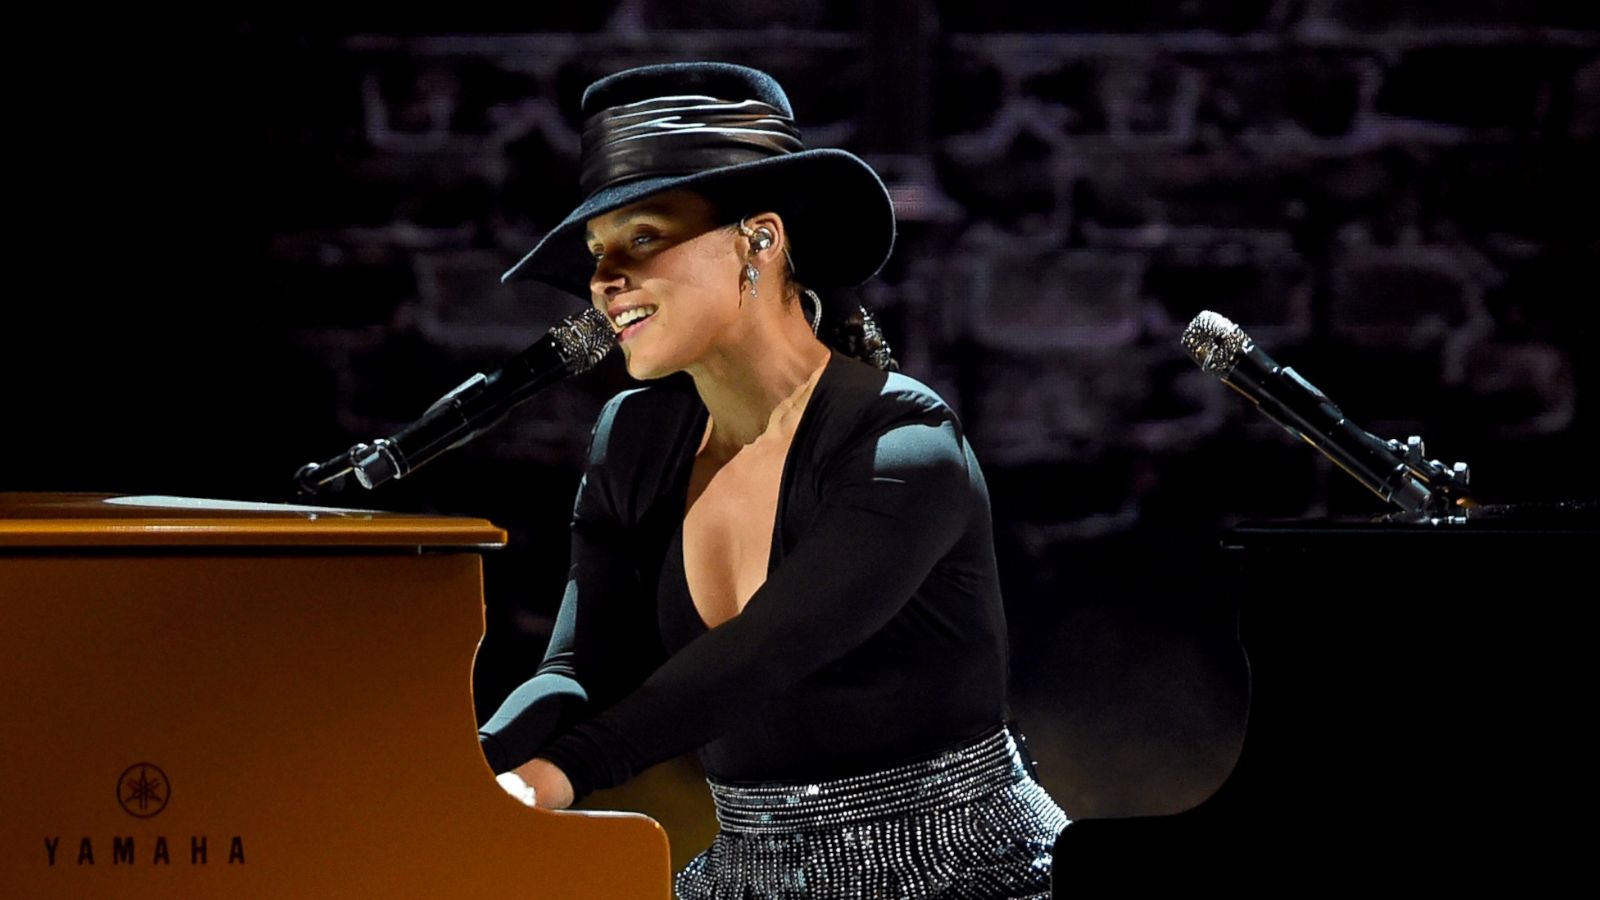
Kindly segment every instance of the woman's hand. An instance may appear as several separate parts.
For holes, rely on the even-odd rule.
[[[569,807],[574,799],[572,786],[566,775],[554,764],[540,758],[536,758],[510,772],[504,773],[497,777],[497,782],[511,795],[527,805],[550,809],[564,809]]]

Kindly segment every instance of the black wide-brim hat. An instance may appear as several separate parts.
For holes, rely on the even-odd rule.
[[[891,197],[879,176],[861,158],[840,149],[804,149],[785,93],[772,77],[755,69],[725,63],[695,62],[640,67],[610,75],[588,86],[582,101],[583,126],[580,179],[585,200],[502,277],[502,281],[527,278],[545,282],[587,300],[595,263],[584,241],[586,221],[665,191],[687,189],[703,193],[729,215],[776,211],[794,237],[795,279],[808,287],[826,288],[855,286],[873,276],[888,258],[896,233]]]

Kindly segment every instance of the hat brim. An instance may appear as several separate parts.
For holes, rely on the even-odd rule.
[[[787,229],[795,236],[796,279],[808,287],[826,288],[855,286],[873,276],[888,259],[896,235],[892,202],[883,181],[862,159],[844,150],[819,148],[686,175],[649,177],[606,187],[591,195],[502,276],[502,282],[526,278],[541,281],[586,300],[595,263],[582,237],[588,220],[669,190],[697,190],[732,200],[752,211],[773,210],[783,217]]]

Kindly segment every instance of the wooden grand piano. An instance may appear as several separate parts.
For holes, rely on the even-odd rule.
[[[470,689],[474,652],[483,633],[481,550],[503,544],[504,532],[481,520],[188,500],[79,494],[0,494],[0,758],[0,897],[669,898],[668,840],[658,824],[639,814],[528,810],[501,791],[478,750]]]
[[[1594,632],[1586,625],[1595,596],[1593,567],[1600,554],[1600,507],[1591,502],[1499,511],[1458,525],[1314,522],[1241,527],[1228,533],[1216,570],[1197,575],[1239,585],[1240,638],[1250,663],[1251,705],[1240,759],[1216,794],[1190,811],[1170,816],[1076,822],[1056,842],[1054,875],[1057,896],[1138,896],[1155,890],[1222,891],[1235,896],[1294,896],[1326,890],[1372,893],[1544,896],[1591,893],[1596,879],[1592,865]]]

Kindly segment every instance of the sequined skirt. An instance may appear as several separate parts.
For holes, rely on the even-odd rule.
[[[708,779],[721,829],[711,845],[676,875],[674,887],[678,900],[833,900],[837,898],[975,900],[1017,900],[1049,897],[1052,844],[1069,819],[1030,775],[1012,733],[1003,726],[980,739],[929,758],[859,776],[806,784],[732,785]]]

